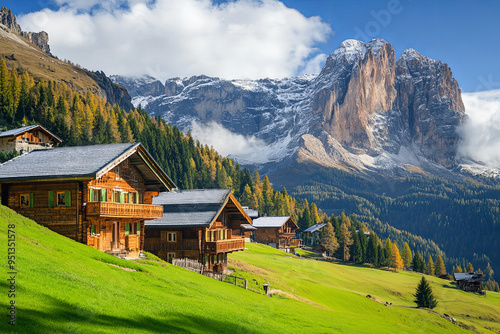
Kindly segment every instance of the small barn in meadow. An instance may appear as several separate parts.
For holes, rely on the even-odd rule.
[[[150,252],[169,262],[176,258],[188,258],[197,261],[203,265],[204,271],[219,272],[225,271],[227,267],[227,254],[236,251],[245,250],[245,234],[251,227],[252,222],[232,193],[231,189],[200,189],[192,190],[175,191],[161,194],[153,200],[153,204],[163,206],[163,214],[160,218],[146,222],[146,229],[145,250]]]
[[[38,149],[44,149],[51,148],[62,142],[62,141],[59,137],[52,133],[44,127],[40,125],[32,125],[6,131],[0,133],[0,151],[8,153],[13,151],[17,151],[21,154],[29,152]]]
[[[454,273],[454,279],[457,284],[457,287],[462,290],[469,292],[481,292],[481,283],[483,280],[483,273],[471,272],[469,273]]]
[[[266,244],[272,247],[284,250],[288,252],[292,251],[295,248],[301,246],[301,240],[296,238],[295,239],[296,233],[299,227],[290,216],[279,216],[277,217],[261,217],[253,220],[253,225],[256,229],[255,234],[255,241],[257,242]]]

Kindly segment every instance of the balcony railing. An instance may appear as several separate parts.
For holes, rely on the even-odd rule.
[[[279,238],[293,238],[295,237],[295,233],[293,232],[282,232],[280,233],[279,234]]]
[[[91,217],[102,218],[126,218],[149,219],[161,218],[163,214],[163,206],[140,204],[131,204],[108,202],[88,202],[86,205],[86,215]]]
[[[161,250],[164,251],[180,251],[193,250],[198,251],[200,248],[198,239],[183,239],[185,240],[174,242],[161,242]]]
[[[207,242],[205,243],[205,247],[206,251],[213,253],[229,252],[233,251],[242,250],[245,248],[245,242],[243,238],[233,238],[235,239],[216,240],[218,241]]]

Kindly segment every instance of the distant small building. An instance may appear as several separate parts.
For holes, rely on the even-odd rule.
[[[278,217],[263,217],[253,220],[253,226],[257,229],[255,232],[255,242],[263,243],[275,248],[282,249],[288,252],[292,251],[293,249],[301,246],[301,240],[295,238],[295,231],[298,230],[298,226],[290,216],[282,216]]]
[[[483,273],[471,272],[469,273],[454,273],[454,279],[456,282],[459,289],[469,292],[481,292],[481,283],[483,280]]]
[[[227,269],[227,254],[236,251],[244,250],[246,233],[251,227],[252,222],[232,193],[231,189],[216,189],[204,190],[200,189],[178,191],[161,194],[153,200],[153,204],[163,206],[163,214],[161,218],[149,221],[145,224],[145,250],[150,252],[169,262],[176,258],[187,258],[195,260],[202,264],[204,271],[223,272]]]
[[[50,148],[62,142],[62,140],[41,125],[32,125],[30,126],[23,126],[23,127],[6,131],[0,133],[0,151],[8,153],[13,151],[17,151],[21,154],[30,152],[36,149],[45,149]]]
[[[253,209],[246,206],[243,206],[243,209],[252,220],[257,219],[259,217],[259,213],[258,210]]]
[[[323,228],[328,224],[324,223],[319,223],[309,227],[305,230],[302,233],[302,238],[304,245],[312,247],[319,245],[321,241],[321,235]]]

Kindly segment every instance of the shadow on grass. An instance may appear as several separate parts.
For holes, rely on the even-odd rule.
[[[101,333],[105,332],[114,333],[134,333],[138,332],[161,333],[259,333],[258,328],[246,326],[238,323],[236,319],[216,319],[217,308],[206,311],[213,313],[214,317],[197,316],[175,312],[161,311],[160,306],[154,317],[138,309],[126,317],[110,315],[114,310],[104,310],[109,314],[100,314],[89,309],[42,293],[38,293],[45,301],[43,309],[34,310],[22,305],[18,305],[16,326],[8,326],[6,321],[1,324],[0,332],[5,333]],[[198,306],[193,305],[193,310]]]

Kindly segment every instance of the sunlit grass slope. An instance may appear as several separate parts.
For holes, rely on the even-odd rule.
[[[249,282],[269,283],[271,288],[283,291],[286,298],[297,299],[330,311],[332,328],[345,331],[362,332],[401,333],[429,332],[442,333],[448,331],[459,332],[465,328],[482,333],[500,333],[500,293],[488,292],[486,296],[458,291],[451,282],[427,275],[439,304],[433,311],[416,309],[413,295],[422,275],[406,272],[396,272],[361,266],[340,264],[297,257],[260,244],[247,244],[248,249],[231,255],[229,267],[236,270],[235,275],[247,278]],[[456,319],[459,325],[453,325],[441,316],[445,313]],[[302,255],[311,256],[306,250]]]
[[[387,307],[364,296],[369,293],[382,301],[387,300],[397,305],[411,305],[411,294],[418,279],[416,275],[337,265],[316,261],[288,257],[267,247],[250,245],[250,250],[233,255],[238,266],[251,269],[256,278],[269,280],[277,288],[290,292],[287,297],[268,297],[221,282],[151,259],[140,261],[120,260],[63,237],[0,206],[0,242],[3,251],[0,306],[4,313],[0,325],[0,333],[163,333],[182,332],[215,333],[404,333],[426,332],[445,333],[468,332],[444,319],[427,311],[395,306]],[[490,319],[492,328],[497,330],[500,297],[490,293],[486,298],[440,287],[441,280],[432,280],[439,299],[438,313],[448,309],[448,304],[457,304],[449,312],[457,318],[460,312]],[[7,310],[8,271],[6,258],[7,228],[8,223],[16,225],[16,291],[17,321],[15,327],[8,325]],[[485,321],[472,318],[467,323],[484,332]]]

